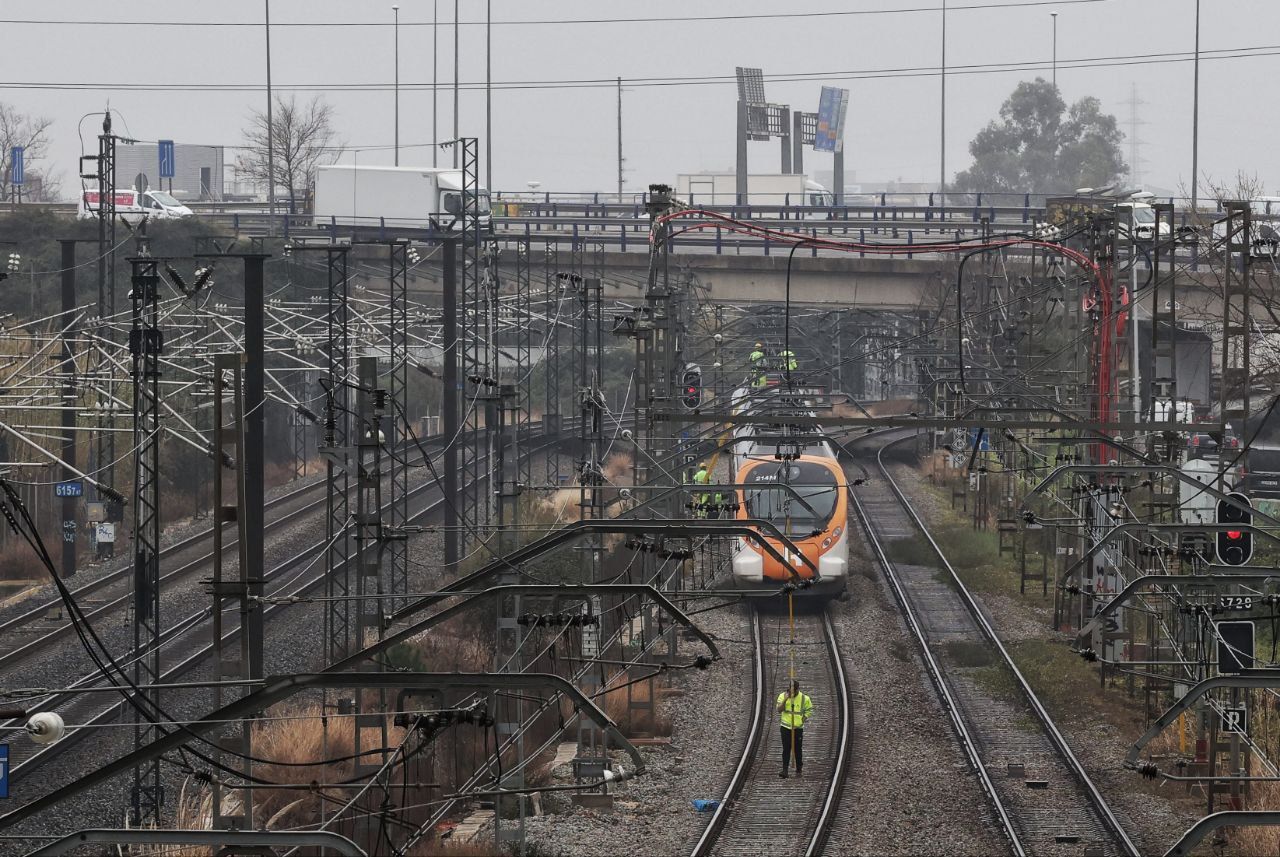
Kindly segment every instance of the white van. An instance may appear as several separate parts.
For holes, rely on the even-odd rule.
[[[146,217],[153,219],[173,219],[191,216],[193,211],[169,194],[158,190],[154,190],[141,193],[133,189],[118,189],[115,193],[115,206],[117,215],[130,224],[136,224]],[[99,192],[95,190],[84,190],[80,197],[77,216],[81,219],[97,219],[99,208]]]
[[[1132,219],[1134,226],[1136,241],[1151,241],[1156,237],[1157,225],[1157,218],[1155,210],[1147,200],[1153,199],[1155,194],[1145,191],[1139,191],[1130,195],[1128,201],[1117,203],[1116,208],[1117,233],[1123,237],[1127,237],[1129,222],[1128,212],[1132,211]],[[1170,226],[1167,220],[1161,218],[1158,224],[1159,238],[1166,239],[1170,237]]]

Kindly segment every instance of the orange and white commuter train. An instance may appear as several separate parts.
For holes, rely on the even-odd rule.
[[[791,582],[812,581],[799,591],[831,597],[844,593],[847,584],[849,511],[848,480],[830,444],[817,435],[807,436],[793,427],[784,426],[785,416],[761,413],[761,422],[739,425],[734,432],[733,461],[738,498],[737,518],[767,520],[790,539],[791,545],[765,532],[765,538],[787,562],[781,562],[751,538],[739,538],[734,547],[732,566],[735,583],[741,587],[768,588]],[[758,401],[753,405],[744,405],[739,412],[768,410]],[[754,392],[742,391],[739,402],[754,400]]]

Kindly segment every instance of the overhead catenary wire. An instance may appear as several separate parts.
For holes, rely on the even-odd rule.
[[[395,23],[364,19],[349,21],[272,21],[272,28],[319,28],[334,27],[387,28],[391,27],[446,28],[457,26],[510,26],[606,24],[722,22],[736,21],[875,16],[938,12],[942,6],[915,6],[881,9],[817,11],[796,10],[783,13],[752,13],[643,17],[469,20],[460,20],[456,22],[402,21]],[[258,23],[234,21],[129,20],[65,20],[29,19],[0,19],[0,24],[33,25],[171,27],[261,27]],[[1003,10],[1050,5],[1061,6],[1106,3],[1115,0],[1006,0],[1006,2],[979,2],[947,6],[948,12],[987,10]]]
[[[163,92],[265,92],[265,86],[255,83],[173,84],[85,81],[14,81],[0,81],[0,86],[16,90],[97,90]],[[766,75],[766,79],[777,83],[819,81],[832,82],[885,79],[933,78],[943,74],[940,66],[905,66],[880,68],[798,72]],[[1059,69],[1098,69],[1194,62],[1194,53],[1185,51],[1111,55],[1058,61]],[[495,81],[489,85],[491,89],[509,91],[617,88],[617,76],[609,78],[570,78],[554,80]],[[623,78],[629,88],[708,86],[734,86],[733,76],[673,76],[664,78]],[[1023,73],[1049,70],[1050,64],[1040,60],[947,67],[947,76]],[[363,82],[359,83],[327,83],[273,84],[273,90],[304,92],[390,92],[395,88],[393,83]],[[1280,45],[1268,44],[1200,51],[1200,59],[1218,61],[1263,58],[1280,55]],[[400,90],[431,91],[434,85],[401,80]],[[485,82],[459,82],[459,90],[482,91]],[[448,145],[448,141],[408,144],[421,147]],[[392,144],[380,143],[361,148],[392,149]],[[236,149],[246,146],[235,144],[222,147]]]

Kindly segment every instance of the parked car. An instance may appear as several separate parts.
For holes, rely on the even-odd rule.
[[[1238,437],[1229,431],[1225,436],[1215,433],[1194,433],[1189,435],[1187,440],[1188,458],[1196,458],[1217,457],[1223,450],[1228,455],[1234,455],[1241,449],[1241,443]]]

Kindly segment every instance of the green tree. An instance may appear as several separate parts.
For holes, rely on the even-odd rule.
[[[1119,147],[1124,138],[1113,115],[1102,113],[1100,100],[1088,96],[1067,107],[1055,85],[1039,77],[1031,82],[1021,81],[1000,109],[999,120],[993,120],[975,136],[968,148],[975,161],[970,168],[957,174],[952,187],[957,190],[1046,193],[1067,192],[1082,186],[1098,187],[1113,182],[1128,172]]]

